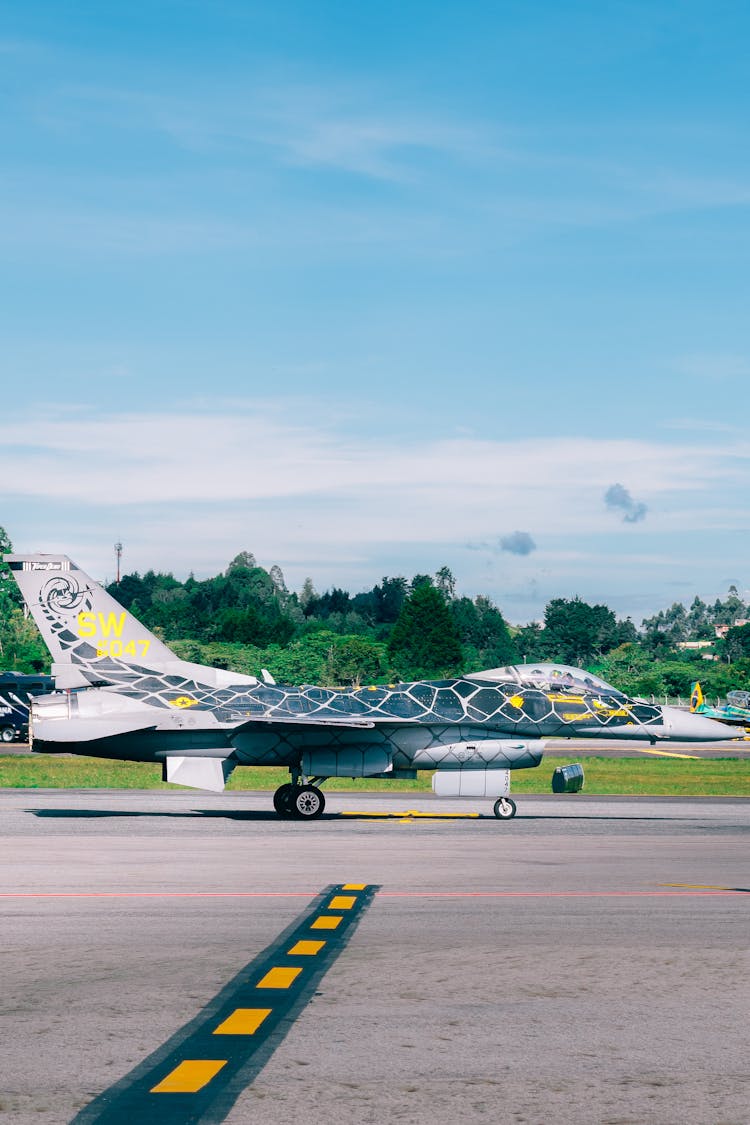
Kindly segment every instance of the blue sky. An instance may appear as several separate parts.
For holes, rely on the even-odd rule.
[[[748,320],[750,171],[746,53],[750,13],[742,3],[263,3],[29,3],[5,5],[0,30],[0,314],[4,397],[0,471],[0,520],[19,551],[63,550],[100,577],[113,574],[113,542],[123,540],[125,568],[216,574],[242,548],[283,569],[290,586],[366,588],[385,575],[454,569],[461,594],[490,593],[513,623],[538,618],[550,597],[579,595],[640,619],[675,600],[724,596],[730,583],[750,588],[750,330]]]

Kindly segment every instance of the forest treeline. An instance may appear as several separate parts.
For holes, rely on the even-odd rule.
[[[630,619],[620,620],[606,605],[591,605],[578,597],[553,599],[546,605],[543,622],[509,628],[500,609],[487,596],[457,596],[455,577],[447,566],[430,575],[384,577],[372,589],[354,594],[338,587],[319,593],[309,577],[298,592],[288,590],[280,567],[262,568],[249,551],[242,551],[221,574],[200,581],[191,575],[184,582],[167,573],[127,574],[107,588],[118,601],[184,659],[253,674],[266,667],[278,681],[335,685],[442,677],[523,661],[551,661],[587,667],[627,692],[649,695],[688,695],[692,681],[700,679],[706,691],[720,696],[733,687],[746,687],[750,681],[750,625],[736,624],[750,616],[750,608],[731,586],[726,598],[709,605],[696,596],[688,607],[678,602],[636,626]],[[7,568],[0,566],[0,667],[31,672],[49,669],[49,656],[32,620],[23,615],[20,596]],[[687,650],[678,646],[691,641],[712,642],[709,649]],[[0,527],[0,554],[13,548]],[[716,638],[717,625],[730,626],[724,638]]]

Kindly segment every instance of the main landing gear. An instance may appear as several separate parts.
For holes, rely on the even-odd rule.
[[[305,820],[312,820],[321,816],[325,808],[325,798],[323,793],[314,782],[323,782],[326,778],[313,778],[308,782],[302,783],[298,780],[283,785],[275,791],[273,798],[274,809],[283,818],[295,818]]]

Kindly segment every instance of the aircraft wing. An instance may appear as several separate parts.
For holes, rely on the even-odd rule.
[[[356,716],[336,718],[299,714],[300,715],[277,716],[260,715],[251,717],[245,720],[233,729],[233,733],[244,732],[255,730],[271,729],[278,726],[306,729],[313,727],[333,727],[353,729],[373,729],[377,724],[372,720]],[[394,721],[389,719],[389,724]]]

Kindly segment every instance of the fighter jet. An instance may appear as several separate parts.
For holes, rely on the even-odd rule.
[[[65,555],[4,556],[52,656],[57,693],[36,697],[31,710],[32,748],[39,752],[69,752],[114,759],[159,762],[167,782],[221,792],[230,773],[239,765],[287,766],[291,780],[277,789],[272,800],[279,816],[312,819],[322,815],[326,802],[320,784],[332,777],[414,777],[418,769],[434,769],[433,788],[438,795],[495,797],[494,812],[501,821],[514,817],[517,808],[510,796],[510,771],[540,765],[547,737],[709,741],[735,737],[735,730],[704,717],[631,699],[596,677],[579,669],[544,664],[493,669],[457,678],[344,689],[276,684],[267,672],[258,678],[183,661]]]
[[[704,693],[699,682],[695,682],[692,686],[690,709],[692,713],[716,719],[726,724],[735,724],[743,728],[746,734],[750,734],[750,692],[743,690],[736,690],[727,692],[726,705],[722,707],[717,706],[713,707],[705,701]]]

